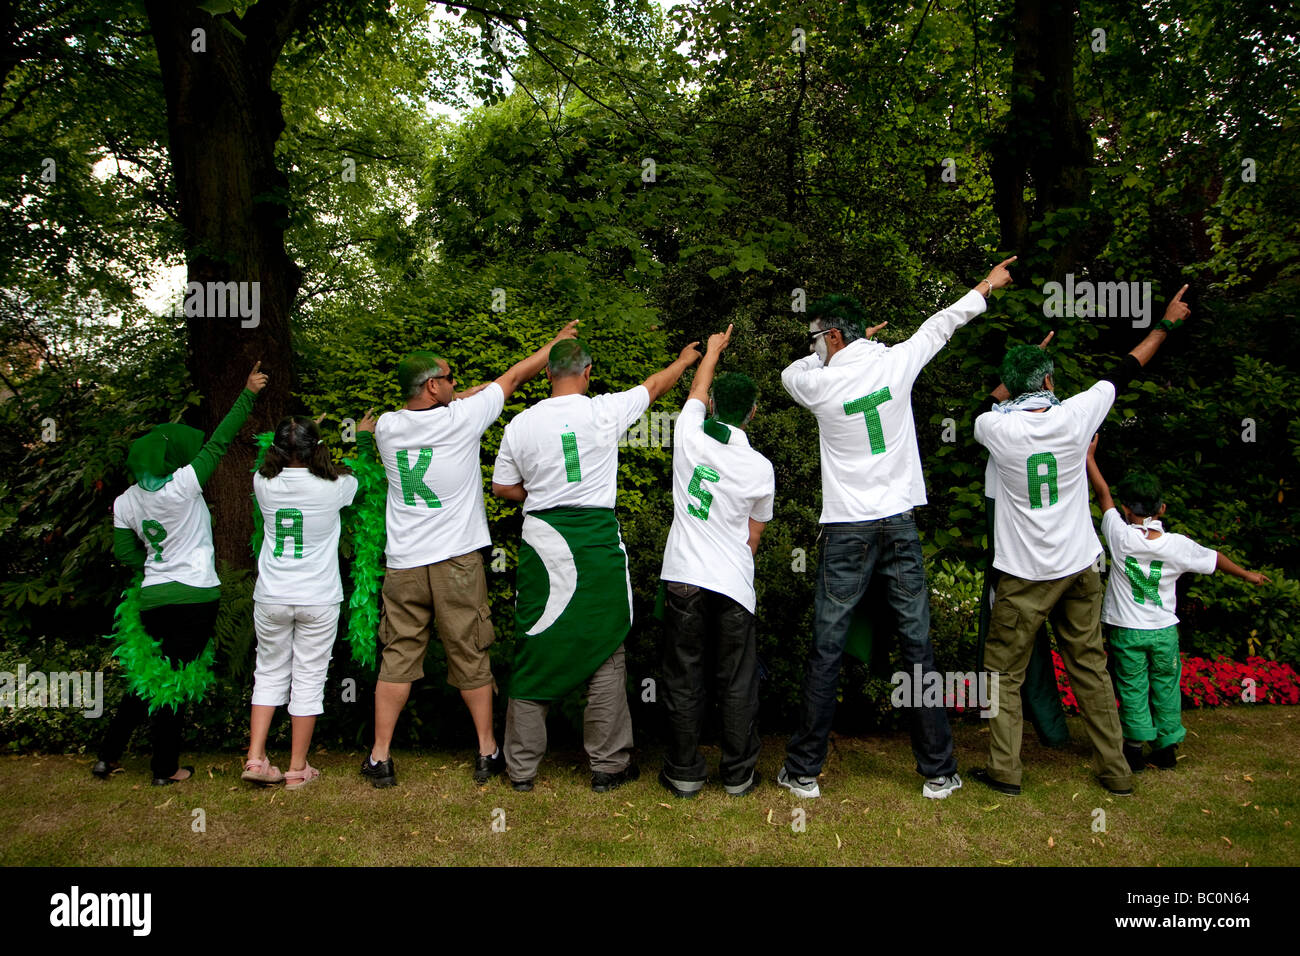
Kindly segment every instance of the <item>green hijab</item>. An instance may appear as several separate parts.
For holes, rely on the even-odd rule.
[[[158,490],[171,480],[174,471],[191,463],[202,448],[205,439],[202,431],[180,423],[169,423],[154,427],[145,435],[132,443],[127,458],[127,467],[141,487],[150,492]]]

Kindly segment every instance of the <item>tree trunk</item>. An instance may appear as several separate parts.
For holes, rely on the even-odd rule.
[[[1004,128],[995,140],[991,171],[1003,250],[1015,250],[1021,257],[1020,266],[1036,266],[1056,278],[1073,267],[1080,257],[1087,237],[1084,229],[1075,229],[1046,255],[1030,242],[1035,225],[1056,209],[1087,206],[1090,190],[1088,171],[1092,161],[1092,142],[1079,114],[1073,81],[1076,3],[1071,0],[1016,0],[1011,28],[1015,41],[1010,109]],[[1025,199],[1025,190],[1032,184],[1037,198],[1032,206]]]
[[[285,126],[279,96],[270,86],[272,71],[286,36],[314,4],[289,0],[261,0],[241,22],[227,15],[217,18],[196,8],[192,0],[147,0],[146,7],[155,41],[166,98],[170,154],[187,257],[187,279],[192,283],[257,283],[243,288],[245,304],[256,304],[256,315],[245,317],[209,311],[187,317],[189,370],[203,399],[200,415],[209,434],[229,409],[258,359],[270,380],[256,402],[253,414],[207,486],[217,559],[242,568],[252,567],[249,543],[252,531],[250,471],[255,455],[254,432],[270,429],[289,407],[292,370],[290,315],[302,274],[285,249],[284,234],[287,222],[288,180],[275,166],[274,147]],[[242,40],[219,22],[222,18],[245,34]],[[203,30],[201,51],[194,30]]]

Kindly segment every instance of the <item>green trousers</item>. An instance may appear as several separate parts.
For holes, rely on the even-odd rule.
[[[998,582],[985,654],[985,667],[998,675],[998,714],[990,720],[990,754],[988,771],[993,780],[1016,785],[1022,784],[1021,745],[1023,726],[1021,689],[1036,636],[1045,619],[1051,621],[1072,688],[1094,750],[1094,769],[1101,783],[1112,790],[1131,787],[1131,771],[1123,755],[1121,727],[1113,687],[1107,670],[1100,623],[1102,585],[1098,572],[1092,567],[1064,578],[1045,581],[1031,581],[1003,573]]]
[[[1182,742],[1186,734],[1181,722],[1181,664],[1177,626],[1156,629],[1110,628],[1109,639],[1120,703],[1120,718],[1124,737],[1131,742],[1151,741],[1155,750]]]

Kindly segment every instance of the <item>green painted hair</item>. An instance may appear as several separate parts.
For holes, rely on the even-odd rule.
[[[580,374],[593,362],[584,342],[577,338],[561,340],[551,347],[548,356],[547,368],[553,378],[561,378]]]
[[[715,417],[724,423],[738,426],[743,425],[754,405],[757,393],[756,384],[744,373],[723,373],[714,380],[710,394],[714,403]]]
[[[1144,472],[1129,472],[1114,488],[1115,496],[1135,514],[1142,517],[1148,517],[1157,513],[1163,503],[1161,484],[1154,475]]]
[[[397,368],[399,386],[404,399],[412,399],[417,395],[421,387],[430,379],[441,375],[440,356],[432,351],[416,351],[409,354],[400,361]]]
[[[817,300],[809,306],[807,314],[809,319],[818,321],[822,329],[839,329],[846,344],[862,337],[866,326],[864,310],[858,300],[850,296],[842,294],[833,294]]]
[[[1054,371],[1054,364],[1046,350],[1034,345],[1017,345],[1008,350],[1001,364],[1000,370],[1002,381],[1012,396],[1044,390],[1044,379]]]

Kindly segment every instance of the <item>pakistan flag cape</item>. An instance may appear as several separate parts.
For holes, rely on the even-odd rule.
[[[617,649],[629,632],[632,616],[632,597],[627,557],[613,509],[561,507],[525,514],[518,562],[516,618],[516,649],[509,693],[513,699],[552,701],[585,682]]]

